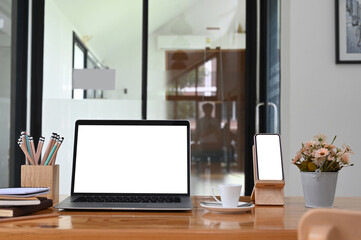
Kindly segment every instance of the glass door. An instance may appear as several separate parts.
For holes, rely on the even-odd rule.
[[[245,24],[246,10],[245,1],[233,0],[221,1],[217,0],[209,1],[198,0],[184,1],[173,1],[155,0],[149,2],[148,62],[148,90],[147,109],[148,119],[188,119],[191,124],[191,147],[192,151],[191,166],[192,179],[191,194],[196,195],[209,195],[210,187],[222,183],[237,183],[244,184],[244,143],[246,115],[245,110],[245,91],[246,39]]]
[[[196,195],[210,195],[210,187],[222,183],[236,183],[245,184],[242,193],[250,194],[253,186],[253,168],[252,155],[253,135],[257,132],[280,132],[279,118],[280,77],[279,52],[279,0],[261,1],[230,0],[223,1],[213,0],[168,1],[156,0],[149,2],[148,57],[148,72],[147,111],[148,119],[188,119],[191,123],[192,139],[191,143],[192,151],[192,181],[191,194]]]

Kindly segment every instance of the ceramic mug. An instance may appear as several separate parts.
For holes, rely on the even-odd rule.
[[[213,197],[217,202],[221,203],[223,207],[233,208],[238,206],[239,199],[242,186],[243,185],[237,184],[222,184],[217,187],[212,187],[212,193]],[[216,189],[218,189],[220,193],[221,201],[216,198],[214,191]]]

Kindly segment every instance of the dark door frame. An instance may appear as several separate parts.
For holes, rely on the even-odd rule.
[[[253,137],[255,133],[255,114],[256,98],[257,66],[257,21],[257,1],[253,0],[246,0],[246,27],[247,31],[246,44],[246,78],[245,76],[246,81],[245,86],[247,90],[245,92],[245,99],[246,103],[245,111],[247,115],[245,125],[245,129],[248,129],[245,132],[245,166],[245,195],[250,196],[252,192],[254,184],[253,165],[253,155],[252,151],[253,141]]]
[[[257,90],[260,97],[259,101],[264,103],[264,107],[260,107],[259,116],[259,131],[266,133],[269,131],[267,124],[270,117],[270,112],[268,107],[268,87],[270,74],[269,67],[271,63],[270,54],[272,50],[274,52],[275,42],[270,40],[273,28],[274,28],[278,18],[274,16],[278,8],[279,0],[261,0],[257,1],[251,0],[246,0],[246,25],[247,30],[246,47],[247,54],[246,57],[246,102],[246,112],[248,115],[246,125],[247,132],[246,133],[246,141],[245,146],[246,150],[245,157],[245,195],[251,195],[254,185],[253,162],[253,158],[252,147],[254,142],[253,137],[256,132],[255,125],[255,117],[257,101]],[[259,63],[259,68],[258,72],[259,78],[259,89],[257,89],[257,63]],[[257,24],[259,24],[259,36],[257,32]],[[256,43],[259,42],[259,49],[257,49]],[[259,17],[257,13],[258,10],[259,8]]]
[[[42,113],[43,91],[43,63],[44,41],[44,14],[45,0],[36,0],[36,5],[33,0],[32,9],[32,24],[31,47],[31,77],[30,92],[31,96],[30,107],[30,132],[34,139],[38,139],[41,135],[42,131]],[[38,141],[34,141],[36,145]]]
[[[10,142],[9,175],[9,186],[15,187],[16,186],[20,186],[20,171],[21,165],[25,163],[24,155],[21,150],[17,145],[17,140],[20,135],[20,132],[26,129],[27,119],[27,68],[28,60],[27,62],[28,48],[28,13],[29,8],[28,1],[14,0],[12,2],[12,13],[11,20],[12,24],[11,33],[11,92],[10,115]]]

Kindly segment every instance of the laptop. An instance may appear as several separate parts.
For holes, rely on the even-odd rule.
[[[55,208],[70,210],[187,210],[192,209],[192,202],[190,198],[190,126],[188,121],[184,120],[78,120],[75,124],[74,149],[71,189],[71,196],[56,205]]]

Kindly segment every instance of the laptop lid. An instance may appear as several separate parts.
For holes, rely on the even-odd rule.
[[[75,126],[73,165],[71,195],[100,195],[119,194],[130,195],[135,194],[148,195],[190,195],[190,127],[188,121],[180,120],[77,120]]]

